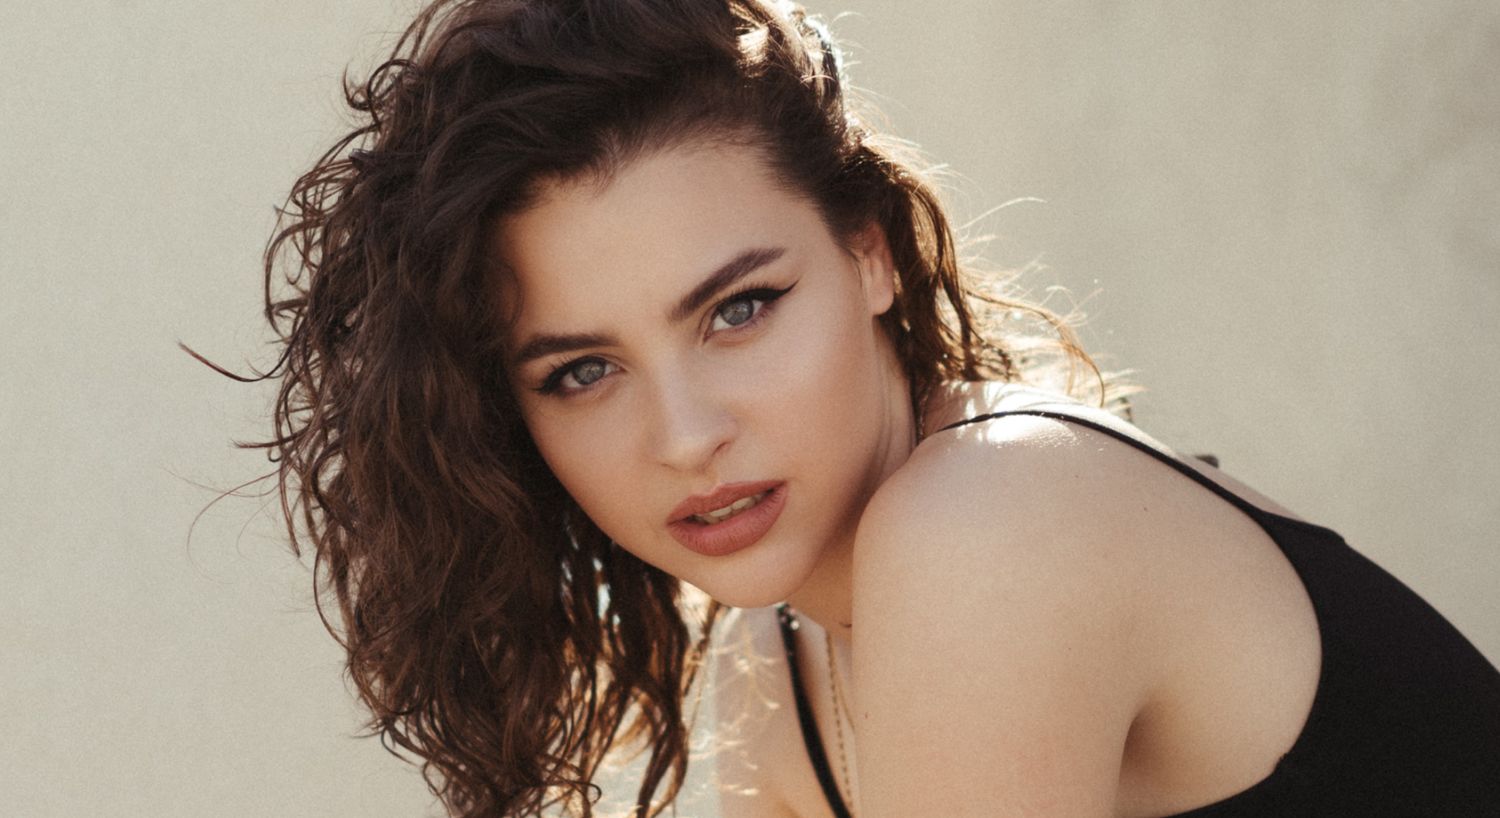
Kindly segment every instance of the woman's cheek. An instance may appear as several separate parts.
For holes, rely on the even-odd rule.
[[[544,460],[563,486],[597,524],[605,528],[605,520],[613,516],[608,509],[609,486],[630,485],[621,481],[621,473],[626,470],[623,460],[630,430],[611,422],[614,408],[603,405],[554,415],[535,425],[533,434]]]
[[[776,339],[773,360],[768,361],[767,383],[775,385],[764,393],[782,420],[785,432],[795,436],[798,429],[812,434],[826,430],[831,416],[834,421],[843,403],[854,398],[857,393],[848,390],[858,388],[860,369],[850,366],[850,347],[841,323],[834,315],[825,314],[815,319],[785,322],[792,325]]]

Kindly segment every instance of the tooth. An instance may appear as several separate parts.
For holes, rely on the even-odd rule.
[[[763,492],[742,499],[722,508],[694,516],[702,522],[709,524],[717,523],[755,505],[763,499],[767,492]]]

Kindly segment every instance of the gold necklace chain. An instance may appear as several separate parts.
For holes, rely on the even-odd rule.
[[[852,717],[849,717],[841,692],[838,671],[835,661],[831,635],[825,630],[825,646],[832,685],[837,743],[844,788],[847,795],[847,805],[852,816],[853,814],[853,791],[851,779],[849,775],[843,735],[843,722],[848,720],[852,732]]]

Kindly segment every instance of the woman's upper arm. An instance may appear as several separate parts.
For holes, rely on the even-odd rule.
[[[767,757],[776,730],[773,720],[780,708],[775,696],[779,656],[775,651],[779,645],[766,630],[773,625],[774,612],[760,609],[732,609],[726,612],[716,634],[709,681],[714,715],[711,745],[720,818],[795,818],[775,788]]]
[[[719,818],[799,818],[796,814],[777,797],[771,794],[740,790],[721,790],[719,794]]]
[[[912,818],[966,816],[1107,816],[1113,813],[1125,738],[1151,683],[1144,663],[1132,580],[1130,498],[1111,495],[1089,452],[1029,439],[999,449],[916,458],[877,494],[861,523],[856,545],[855,605],[858,760],[864,818]]]

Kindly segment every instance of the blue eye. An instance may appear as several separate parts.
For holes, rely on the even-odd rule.
[[[606,372],[606,366],[604,362],[596,359],[582,361],[570,369],[569,373],[573,375],[575,381],[581,385],[588,385],[602,378]]]
[[[710,327],[713,332],[745,326],[758,320],[764,312],[766,307],[790,291],[791,286],[783,289],[759,288],[751,289],[734,295],[721,302],[715,309]]]
[[[571,361],[553,370],[536,390],[542,394],[565,393],[586,389],[609,374],[613,365],[601,359],[589,357]]]
[[[738,326],[751,319],[755,313],[754,301],[749,299],[740,299],[720,308],[716,313],[716,317],[730,326]]]

